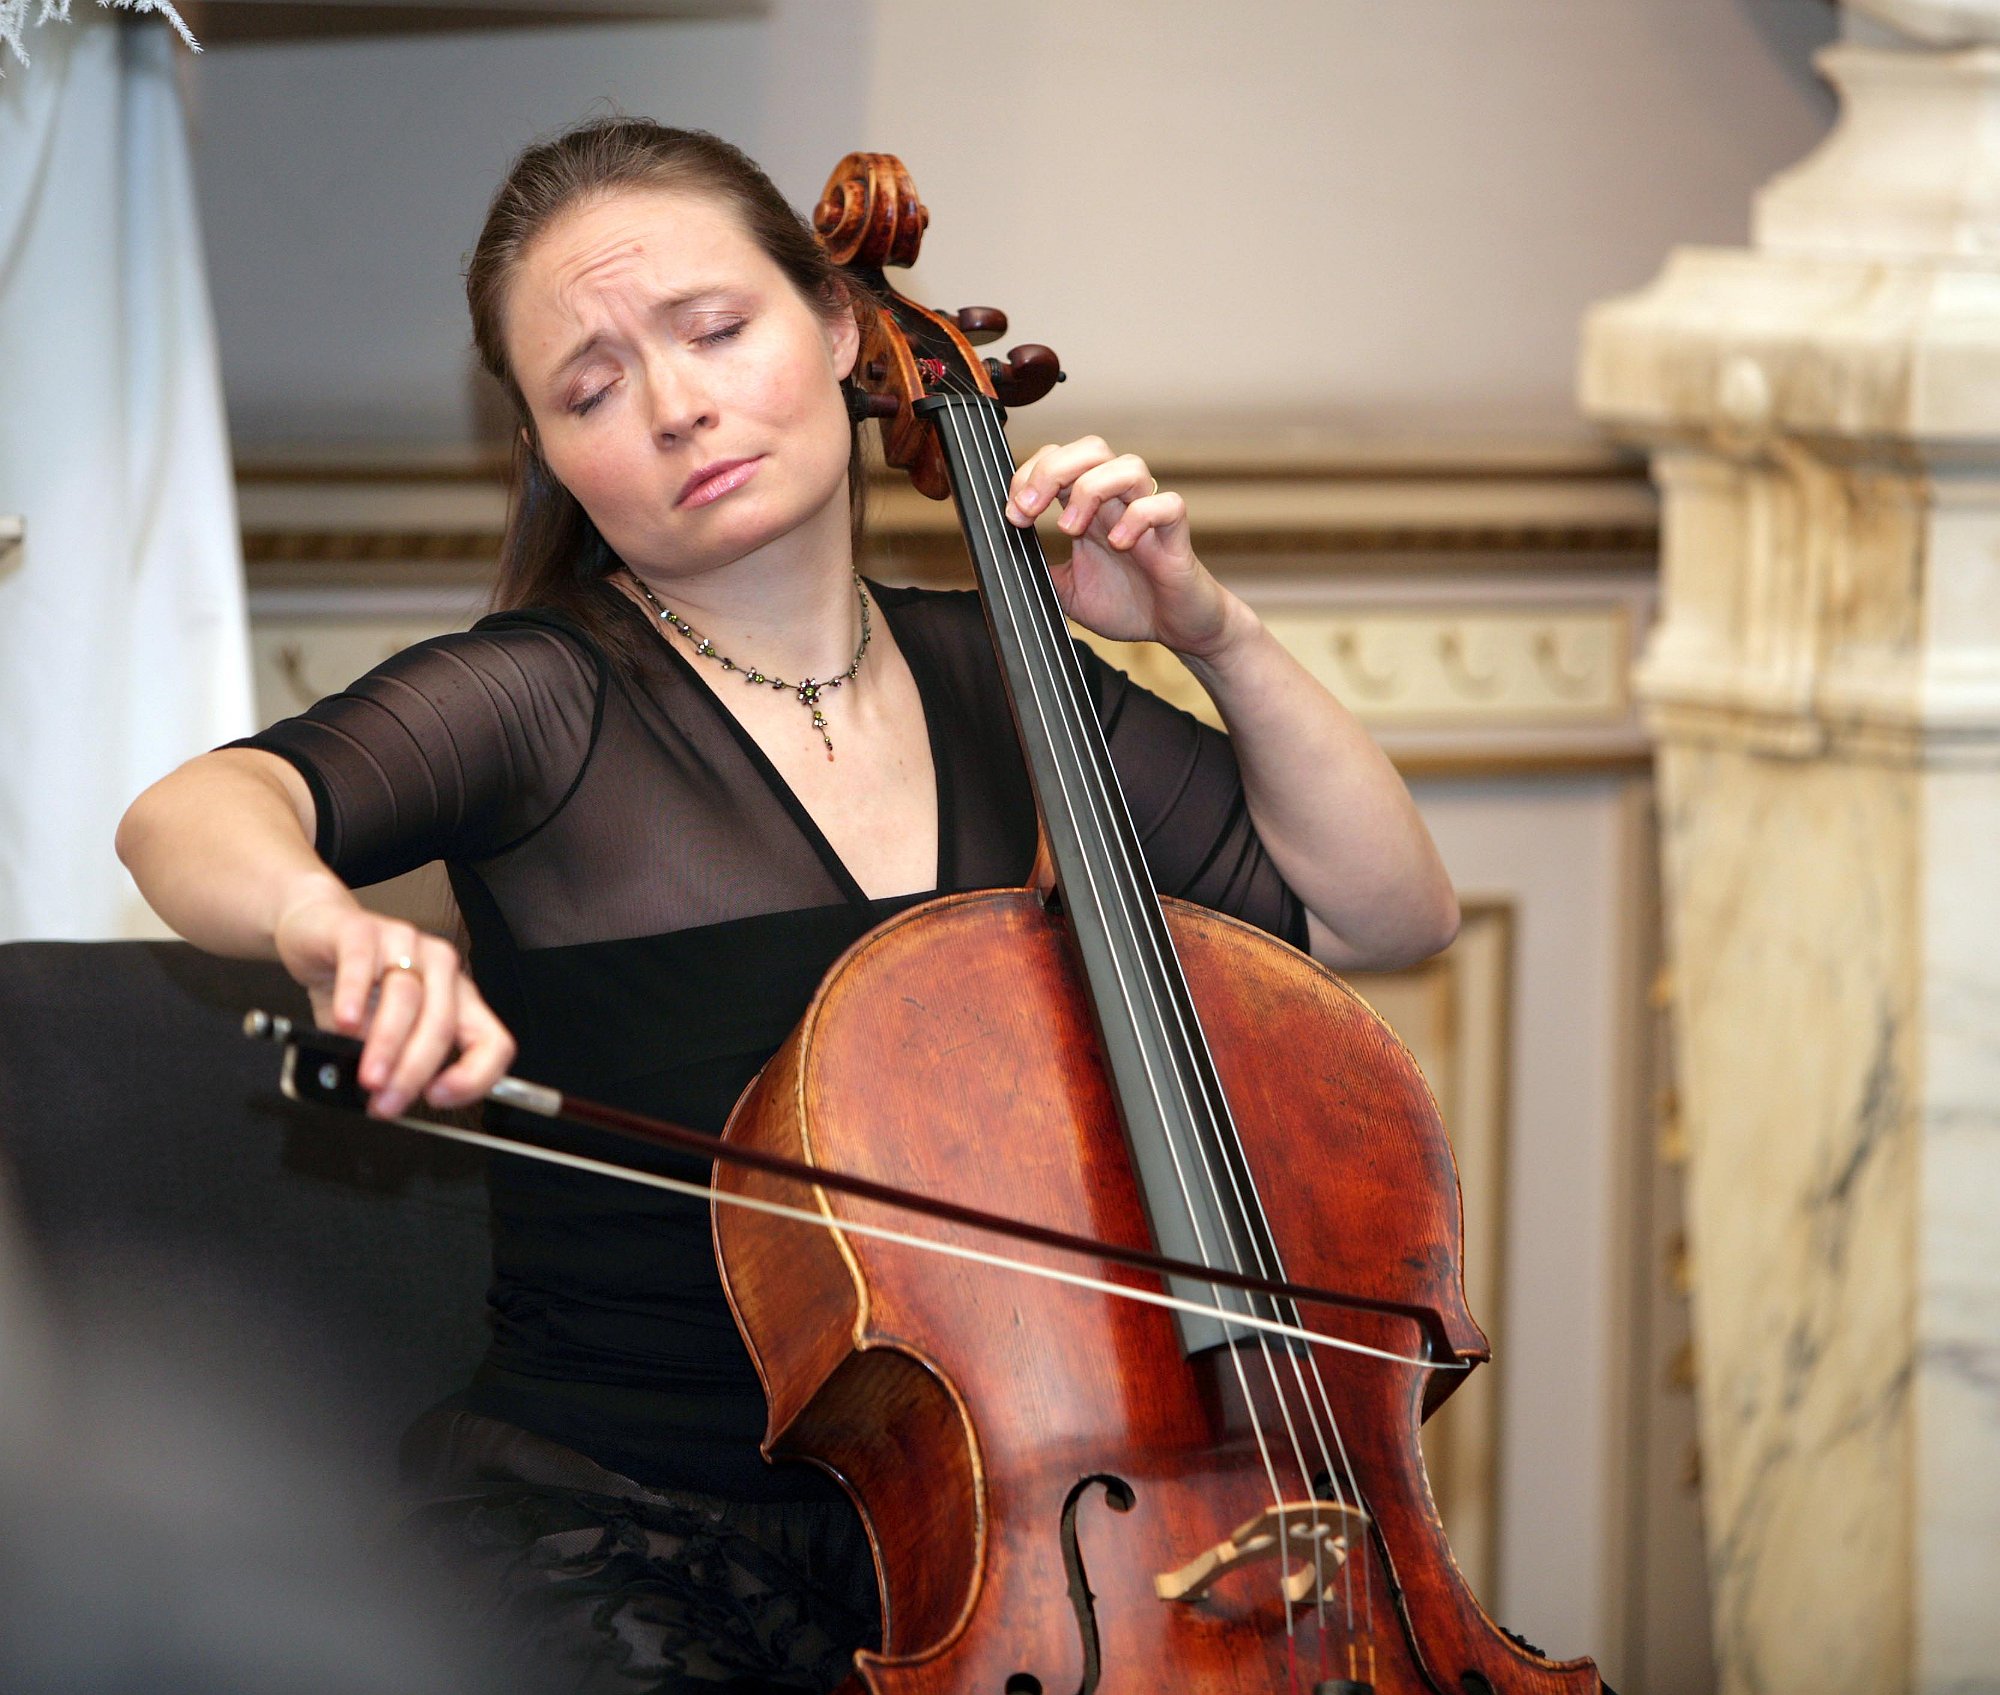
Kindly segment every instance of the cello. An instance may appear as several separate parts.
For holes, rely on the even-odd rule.
[[[1060,374],[1046,347],[983,361],[973,347],[1006,332],[997,311],[935,312],[894,291],[883,271],[915,260],[929,216],[895,158],[854,153],[836,167],[814,217],[825,246],[877,307],[856,367],[888,459],[926,495],[955,501],[1036,795],[1042,838],[1029,888],[950,895],[896,915],[836,962],[794,1033],[740,1100],[723,1139],[1093,1239],[1346,1297],[1338,1308],[1241,1289],[1211,1289],[1207,1317],[972,1263],[950,1278],[911,1247],[844,1227],[881,1222],[881,1203],[821,1188],[814,1202],[830,1229],[718,1204],[713,1226],[725,1287],[769,1399],[768,1455],[814,1461],[845,1484],[869,1528],[883,1601],[883,1649],[861,1655],[854,1686],[887,1695],[1111,1695],[1126,1690],[1585,1695],[1602,1687],[1591,1661],[1553,1662],[1488,1619],[1455,1568],[1424,1476],[1417,1427],[1488,1348],[1464,1303],[1457,1173],[1443,1125],[1415,1062],[1387,1028],[1333,973],[1249,925],[1154,893],[1035,535],[1001,517],[1013,468],[1004,409],[1043,395]],[[778,1178],[724,1163],[721,1194],[777,1198]]]
[[[1037,800],[1041,838],[1027,887],[944,896],[892,917],[834,964],[799,1026],[739,1101],[721,1144],[506,1078],[491,1099],[717,1155],[713,1233],[723,1281],[770,1405],[766,1453],[815,1463],[841,1481],[859,1510],[877,1563],[884,1640],[858,1657],[851,1695],[1087,1695],[1166,1688],[1198,1695],[1314,1690],[1316,1695],[1588,1695],[1603,1687],[1589,1661],[1555,1662],[1490,1621],[1457,1573],[1424,1477],[1417,1429],[1488,1349],[1463,1300],[1459,1198],[1449,1141],[1414,1060],[1334,974],[1256,929],[1154,892],[1035,535],[1006,523],[1005,409],[1045,394],[1060,373],[1046,348],[987,363],[973,348],[1006,332],[994,311],[939,314],[895,292],[884,271],[915,260],[928,215],[894,159],[855,154],[838,166],[814,219],[829,250],[876,304],[856,369],[889,458],[926,494],[956,501]],[[287,1091],[358,1106],[351,1042],[301,1035],[287,1054]],[[923,1240],[896,1226],[912,1204],[937,1221]],[[1009,1258],[986,1251],[994,1232],[1014,1238]]]

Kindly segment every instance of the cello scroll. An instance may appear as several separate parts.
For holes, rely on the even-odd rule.
[[[980,357],[973,349],[1006,334],[1007,315],[993,307],[971,307],[954,314],[923,307],[891,288],[883,274],[886,266],[906,267],[915,261],[930,217],[902,163],[889,154],[852,153],[835,167],[812,219],[829,256],[861,284],[875,309],[865,314],[855,381],[864,398],[864,414],[881,419],[884,456],[890,466],[903,470],[923,495],[939,500],[951,498],[949,476],[936,433],[914,410],[916,403],[939,392],[981,393],[1011,408],[1039,400],[1064,378],[1055,352],[1040,343],[1010,348],[1005,361]]]

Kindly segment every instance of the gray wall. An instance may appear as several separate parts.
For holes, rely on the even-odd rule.
[[[718,132],[753,151],[795,199],[814,197],[830,163],[856,144],[867,77],[868,7],[859,0],[808,0],[760,20],[566,28],[218,49],[197,60],[190,87],[197,167],[232,430],[241,446],[291,442],[468,444],[494,428],[493,399],[470,354],[461,273],[490,197],[513,154],[535,137],[612,107]]]
[[[1369,435],[1545,435],[1579,430],[1568,398],[1578,315],[1590,300],[1642,283],[1674,243],[1742,241],[1752,188],[1810,148],[1832,112],[1807,58],[1836,24],[1821,0],[1106,0],[782,0],[756,19],[213,50],[192,75],[199,168],[229,400],[238,440],[469,443],[482,428],[457,279],[486,200],[511,154],[529,138],[609,104],[723,132],[764,159],[788,193],[808,204],[834,159],[856,145],[901,153],[936,215],[918,288],[942,303],[990,302],[1010,309],[1019,335],[1056,345],[1075,378],[1045,409],[1044,431],[1111,418],[1272,413]]]

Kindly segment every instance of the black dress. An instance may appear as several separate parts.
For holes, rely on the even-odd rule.
[[[636,667],[614,664],[584,631],[553,612],[506,613],[400,653],[345,691],[247,741],[294,763],[316,799],[319,855],[356,887],[442,858],[470,937],[471,973],[519,1042],[518,1075],[717,1133],[741,1090],[794,1026],[832,960],[880,920],[934,893],[1023,883],[1036,845],[1033,801],[975,595],[870,587],[917,682],[936,774],[940,846],[935,889],[870,901],[766,757],[678,650],[650,633],[647,615],[607,585],[605,602],[648,634]],[[872,1627],[873,1583],[858,1523],[840,1490],[814,1470],[762,1461],[763,1397],[718,1285],[705,1208],[697,1202],[521,1160],[495,1158],[490,1171],[495,1258],[492,1349],[463,1398],[419,1424],[408,1457],[434,1501],[419,1517],[432,1534],[494,1564],[519,1628],[576,1650],[570,1689],[827,1688]],[[1157,886],[1304,943],[1304,913],[1255,838],[1228,739],[1141,689],[1084,650],[1085,668]]]

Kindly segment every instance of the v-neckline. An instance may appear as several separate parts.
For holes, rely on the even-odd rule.
[[[653,627],[650,633],[666,654],[671,668],[711,707],[824,866],[850,905],[866,907],[903,902],[946,891],[956,870],[951,831],[952,809],[948,766],[938,740],[938,714],[934,707],[937,678],[930,671],[930,655],[914,652],[898,612],[875,581],[864,579],[865,586],[886,621],[895,627],[896,644],[910,670],[924,721],[926,740],[933,767],[933,800],[936,816],[937,844],[932,887],[873,897],[865,891],[795,790],[748,729],[673,643]],[[613,588],[615,597],[651,628],[656,623],[628,594]]]

